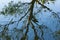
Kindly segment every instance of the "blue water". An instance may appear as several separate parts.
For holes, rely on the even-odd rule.
[[[55,32],[55,31],[60,29],[60,23],[59,23],[59,19],[58,18],[54,18],[54,16],[52,15],[52,13],[47,10],[47,12],[44,12],[44,9],[42,10],[42,12],[40,12],[37,14],[36,17],[38,20],[40,22],[38,24],[42,25],[43,24],[43,25],[46,25],[52,32]],[[16,17],[13,15],[12,17],[11,15],[5,16],[1,14],[0,16],[0,24],[2,24],[2,25],[9,23],[9,21],[13,18],[14,21],[17,21],[19,19],[19,16]],[[48,4],[47,3],[43,5],[45,5],[54,11],[54,12],[59,12],[57,14],[59,14],[60,17],[60,0],[56,0],[55,3],[52,3],[50,2],[50,4]],[[50,34],[50,32],[47,32],[47,31],[50,31],[46,29],[46,31],[44,35],[44,38],[45,40],[54,40],[54,38],[52,37],[52,35]],[[23,22],[22,21],[18,24],[18,26],[16,25],[16,23],[11,25],[9,25],[9,30],[13,30],[14,27],[17,27],[18,29],[21,28],[21,26],[23,26]],[[28,36],[29,38],[28,38],[29,40],[33,40],[33,37],[34,37],[34,32],[33,32],[33,29],[31,27],[29,27],[29,32],[28,32]],[[6,4],[5,1],[4,2],[0,3],[2,5],[0,6],[0,10],[2,10],[2,9],[5,5],[7,5],[8,1],[7,2]],[[36,12],[36,10],[39,10],[35,8],[35,12]],[[37,34],[42,35],[40,33]],[[44,31],[45,31],[45,28]],[[4,3],[2,4],[2,3]],[[42,13],[40,14],[40,13]],[[29,0],[28,0],[29,1]],[[38,29],[38,28],[37,29]],[[39,31],[39,30],[38,31]]]

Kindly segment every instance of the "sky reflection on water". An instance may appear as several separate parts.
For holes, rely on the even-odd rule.
[[[58,28],[56,28],[57,26],[60,27],[60,24],[58,23],[58,21],[57,21],[58,19],[55,19],[56,18],[50,17],[51,16],[51,13],[48,11],[47,12],[44,12],[42,11],[42,15],[41,14],[37,14],[37,18],[40,24],[43,24],[49,27],[53,32],[56,31]],[[47,7],[51,8],[54,12],[60,12],[60,0],[56,0],[54,4],[53,3],[50,3],[50,4],[45,4]],[[16,18],[14,16],[4,16],[4,15],[0,15],[0,24],[5,24],[8,23],[8,22],[11,18],[14,18],[18,20],[19,19],[19,17],[16,17]],[[7,5],[8,2],[10,2],[11,0],[8,1],[8,0],[2,1],[2,3],[1,3],[1,0],[0,0],[0,4],[1,6],[0,6],[0,10],[2,10],[3,7],[6,5]],[[30,28],[30,30],[29,31],[31,31],[28,34],[31,34],[29,35],[30,38],[28,39],[31,40],[32,37],[34,36],[34,33],[32,32],[33,30]],[[45,37],[46,39],[45,40],[51,40],[51,39],[49,39],[50,37],[48,37],[48,34],[46,34],[47,35],[47,37]],[[10,27],[9,26],[10,30],[13,29],[12,26],[16,25],[15,24],[11,26],[10,24]],[[23,24],[22,22],[20,23],[21,25],[19,25],[17,28],[19,28],[19,26],[20,26]],[[26,0],[23,1],[22,2],[26,1]],[[30,35],[32,35],[31,37]],[[49,38],[47,39],[47,37]],[[16,0],[15,0],[16,1]],[[29,0],[28,0],[29,1]],[[33,33],[33,34],[32,34]],[[53,39],[53,38],[52,38]],[[33,40],[33,39],[32,40]]]

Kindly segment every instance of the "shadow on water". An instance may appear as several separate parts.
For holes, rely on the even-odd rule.
[[[59,7],[60,9],[59,4],[59,0],[33,0],[30,2],[28,2],[24,3],[26,2],[23,3],[19,1],[20,2],[14,3],[12,0],[9,4],[8,2],[8,5],[3,8],[1,12],[0,10],[0,40],[60,40],[60,14],[59,10],[60,12]]]

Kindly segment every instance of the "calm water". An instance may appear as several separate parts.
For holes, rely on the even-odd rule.
[[[59,21],[60,19],[56,18],[53,17],[52,13],[47,10],[47,12],[43,12],[44,10],[42,10],[41,14],[38,13],[36,16],[37,19],[38,19],[40,25],[41,24],[42,25],[43,24],[43,25],[46,25],[52,32],[55,32],[55,31],[60,29],[60,22]],[[5,16],[1,14],[0,16],[0,24],[4,25],[10,22],[9,22],[13,18],[14,21],[17,21],[20,18],[18,14],[17,17],[16,17],[13,15],[12,17],[11,15],[7,15],[7,16]],[[56,0],[55,3],[52,3],[50,2],[50,4],[48,4],[47,3],[43,5],[45,5],[54,11],[54,12],[59,12],[57,13],[60,16],[60,0]],[[51,32],[48,32],[49,30],[42,29],[44,30],[44,33],[46,31],[46,33],[44,34],[44,38],[45,40],[55,40],[52,35],[50,34]],[[17,26],[18,29],[20,29],[22,25],[23,26],[24,25],[23,22],[22,22],[23,20],[18,24],[18,26],[16,25],[16,23],[13,24],[12,25],[9,25],[9,30],[13,30],[13,28]],[[31,27],[29,27],[28,37],[30,37],[28,38],[29,40],[33,40],[33,37],[34,37],[33,29],[31,29]],[[11,0],[8,1],[8,0],[3,1],[3,0],[0,0],[0,10],[2,10],[2,9],[4,6],[7,5]],[[38,35],[42,35],[38,32]],[[35,12],[36,10],[39,10],[35,8]],[[26,1],[22,1],[22,2],[26,2]],[[0,28],[0,30],[3,30]],[[16,2],[16,0],[14,0]],[[36,30],[39,31],[39,30]],[[23,36],[21,35],[22,33],[20,35]],[[28,1],[29,2],[29,0]],[[18,2],[18,1],[17,1]],[[37,28],[38,29],[38,28]],[[12,32],[11,32],[12,33]],[[13,36],[14,36],[14,35]],[[16,40],[17,40],[17,39]]]

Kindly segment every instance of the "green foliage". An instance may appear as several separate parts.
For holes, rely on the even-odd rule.
[[[56,0],[38,0],[43,4],[44,4],[50,1],[52,2],[53,1],[54,2]]]
[[[20,13],[18,14],[22,14],[23,12],[23,4],[21,2],[15,3],[12,1],[7,5],[9,6],[5,6],[1,12],[1,14],[5,15],[9,15],[10,14],[11,15],[16,14]]]
[[[55,40],[60,40],[60,30],[57,31],[56,30],[53,34],[53,38],[54,36]]]
[[[34,40],[40,40],[40,37],[39,37],[38,32],[41,33],[41,40],[44,40],[44,37],[43,37],[45,32],[44,32],[44,29],[50,30],[47,26],[38,24],[39,23],[38,19],[36,18],[36,15],[34,15],[34,4],[35,4],[36,0],[32,0],[32,2],[26,4],[24,3],[19,2],[19,3],[14,3],[12,2],[8,4],[8,6],[7,6],[1,11],[1,14],[3,14],[3,15],[14,15],[14,14],[18,14],[19,13],[19,14],[23,14],[24,13],[25,15],[21,17],[19,16],[21,18],[18,21],[13,21],[13,19],[8,23],[4,25],[0,25],[1,28],[3,26],[3,30],[1,31],[1,35],[0,36],[2,37],[3,40],[5,38],[6,40],[11,40],[11,38],[13,38],[13,40],[14,40],[14,38],[16,38],[17,37],[18,38],[17,40],[19,39],[20,40],[19,38],[20,36],[19,35],[20,33],[24,34],[22,35],[21,40],[28,40],[28,35],[27,35],[29,31],[30,26],[33,30],[34,31],[34,34],[35,36],[33,37],[34,38]],[[58,16],[56,13],[52,11],[51,9],[44,5],[45,3],[49,1],[54,1],[54,0],[40,0],[41,1],[37,0],[37,3],[41,5],[42,9],[46,8],[47,10],[50,11],[51,13],[54,13],[53,15],[56,17]],[[17,24],[16,28],[14,28],[12,31],[8,29],[9,26],[15,23]],[[23,22],[23,24],[26,24],[22,26],[20,26],[24,28],[17,29],[18,26],[22,24],[19,24],[21,21]],[[55,34],[60,34],[60,31]],[[26,22],[24,23],[24,19],[26,19]],[[25,33],[23,32],[24,31],[24,29],[26,30]],[[39,31],[37,31],[37,28],[39,29]],[[11,31],[11,34],[8,33]],[[41,12],[41,10],[39,9],[40,11],[39,12]],[[27,5],[30,5],[27,7]],[[29,10],[27,11],[27,10]],[[23,21],[22,20],[23,19]],[[35,27],[37,27],[35,28]],[[17,33],[15,34],[15,33]],[[14,34],[12,35],[12,34]],[[3,38],[3,37],[5,37]],[[24,18],[25,17],[25,18]],[[24,19],[23,18],[24,18]],[[27,18],[27,19],[26,19]],[[18,24],[19,24],[19,25]],[[13,26],[12,27],[13,27]],[[41,32],[40,32],[41,31]],[[9,35],[8,35],[9,34]],[[14,36],[14,37],[13,37]]]

